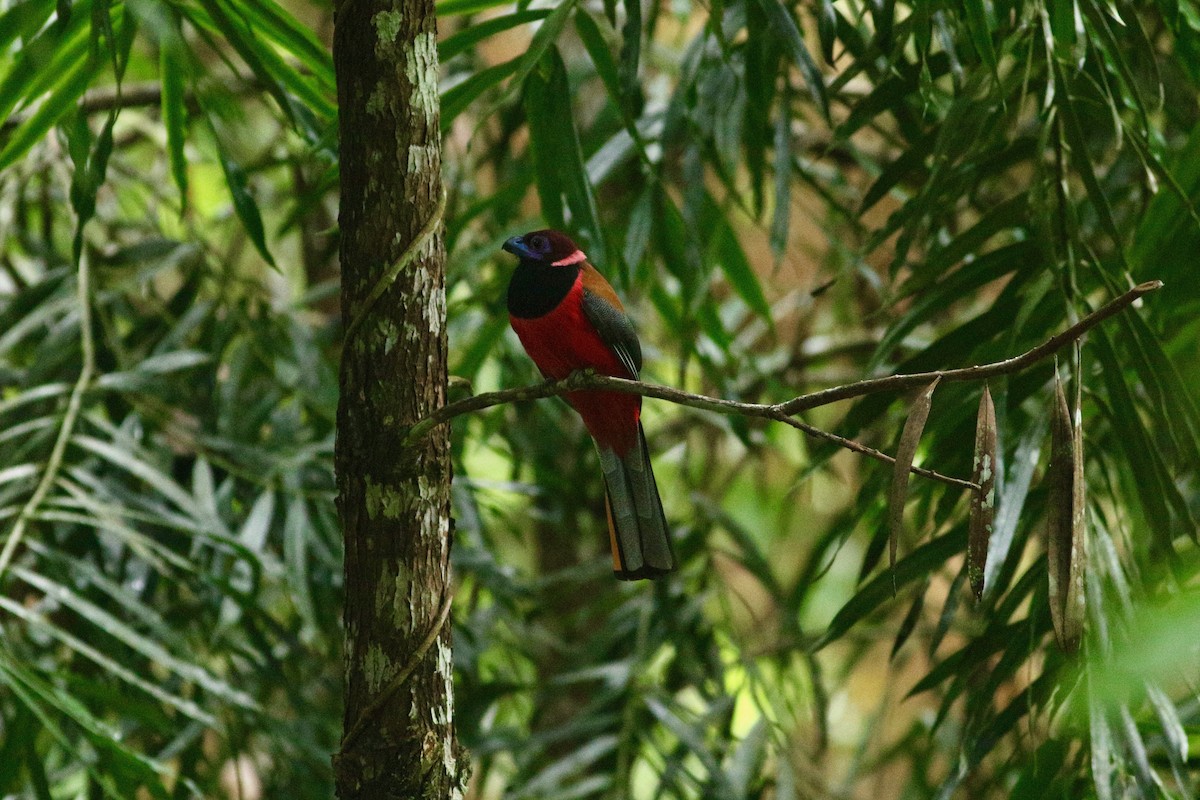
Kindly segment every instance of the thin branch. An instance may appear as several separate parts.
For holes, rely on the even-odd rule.
[[[1081,338],[1087,331],[1123,310],[1143,296],[1162,287],[1162,282],[1156,280],[1140,284],[1033,349],[1005,360],[966,368],[894,375],[860,381],[805,394],[779,404],[748,403],[696,394],[660,385],[596,374],[590,371],[576,372],[564,379],[530,386],[485,393],[447,404],[411,426],[405,440],[411,442],[423,437],[434,428],[458,416],[503,404],[539,399],[582,390],[601,390],[640,395],[717,413],[767,419],[785,423],[806,433],[887,463],[894,463],[894,459],[878,450],[822,430],[793,418],[796,413],[836,402],[879,392],[900,391],[926,385],[936,379],[946,382],[982,381],[996,376],[1016,373],[1052,355],[1064,346]],[[978,490],[977,484],[924,469],[912,468],[914,473],[957,486]]]
[[[89,258],[86,252],[81,252],[78,263],[77,296],[79,308],[82,363],[79,375],[70,395],[59,431],[44,471],[33,493],[18,515],[0,554],[0,579],[10,563],[31,519],[37,511],[54,483],[61,468],[67,444],[73,433],[82,405],[83,397],[91,382],[95,367],[95,349],[91,327],[90,268]]]
[[[76,107],[79,112],[87,115],[121,109],[160,106],[162,99],[161,83],[156,80],[123,84],[119,89],[115,86],[95,87],[88,90],[80,97]],[[232,75],[225,85],[232,87],[234,92],[240,95],[249,95],[262,89],[264,85],[256,79]],[[0,129],[7,131],[20,126],[36,113],[35,109],[10,115],[2,124]],[[186,92],[183,101],[190,112],[195,112],[200,108],[193,92]]]
[[[895,375],[861,381],[800,396],[778,406],[785,413],[792,414],[846,399],[884,391],[897,391],[921,386],[939,377],[943,382],[965,382],[985,380],[995,376],[1016,373],[1033,364],[1052,355],[1064,346],[1079,339],[1087,331],[1128,307],[1143,296],[1162,287],[1162,281],[1152,280],[1138,285],[1037,347],[1012,358],[979,366],[948,370]]]

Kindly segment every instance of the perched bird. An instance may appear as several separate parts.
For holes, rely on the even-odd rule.
[[[541,230],[508,239],[502,248],[520,259],[508,288],[507,302],[511,325],[529,355],[546,379],[563,379],[576,370],[591,369],[600,374],[637,380],[642,361],[641,348],[635,331],[614,290],[571,239],[555,230]],[[665,518],[640,420],[641,396],[603,391],[579,391],[566,394],[565,399],[581,416],[596,445],[604,475],[608,523],[615,575],[622,580],[654,578],[674,569],[675,563]]]

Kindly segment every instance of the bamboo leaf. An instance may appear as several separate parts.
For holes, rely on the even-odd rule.
[[[901,622],[894,640],[889,659],[894,660],[897,654],[915,630],[923,609],[928,586],[927,582],[925,589],[917,591],[908,611]]]
[[[986,564],[990,539],[994,526],[997,497],[996,488],[998,477],[996,417],[990,390],[985,384],[982,394],[977,415],[975,445],[973,464],[973,482],[979,484],[980,490],[972,494],[968,533],[968,571],[972,589],[977,601],[982,599],[985,586]]]
[[[888,495],[889,567],[895,574],[898,541],[903,532],[903,515],[907,494],[910,472],[919,442],[931,409],[933,392],[941,378],[937,378],[916,396],[901,434],[892,475],[891,487]]]
[[[1008,569],[1015,573],[1019,548],[1015,552],[1012,546],[1038,462],[1048,425],[1047,416],[1038,415],[1031,423],[1018,443],[1013,455],[1011,472],[1002,491],[998,492],[996,518],[987,556],[984,581],[987,593],[991,595],[1002,588],[997,582]]]
[[[179,54],[174,51],[173,47],[164,45],[160,52],[160,70],[162,90],[161,99],[162,117],[167,136],[167,148],[172,177],[179,192],[181,215],[186,213],[188,205],[188,165],[185,151],[187,116],[184,95],[184,67]]]
[[[6,52],[11,44],[18,39],[27,40],[41,28],[54,9],[54,0],[25,0],[27,1],[14,4],[0,15],[0,52]]]
[[[153,797],[165,800],[169,796],[158,777],[166,772],[161,765],[129,748],[123,742],[120,734],[90,712],[83,703],[64,689],[44,680],[24,665],[14,660],[4,651],[0,651],[0,683],[7,685],[24,705],[68,752],[77,753],[81,748],[68,737],[56,719],[63,714],[80,727],[88,743],[102,754],[118,760],[133,784],[149,792]],[[112,777],[99,770],[98,759],[94,756],[90,759],[83,760],[83,765],[93,780],[111,797],[124,797]],[[12,604],[7,598],[0,598],[0,606]],[[47,713],[52,709],[58,713]]]
[[[622,38],[620,76],[620,89],[621,107],[632,116],[636,116],[638,112],[635,101],[640,96],[641,88],[638,82],[639,63],[641,56],[641,41],[643,33],[642,5],[640,0],[625,0],[624,5],[626,13],[625,23],[622,28]]]
[[[837,13],[832,0],[821,0],[817,15],[818,27],[818,38],[821,44],[822,55],[827,63],[832,65],[834,60],[834,51],[837,34]]]
[[[778,36],[791,55],[804,80],[809,93],[825,119],[830,120],[829,103],[825,83],[818,67],[808,50],[796,20],[791,11],[779,0],[759,0],[773,32]]]
[[[0,598],[0,607],[40,631],[60,641],[66,646],[93,662],[112,676],[125,682],[161,702],[174,708],[188,717],[207,725],[216,725],[216,719],[193,701],[171,693],[107,655],[91,641],[78,637],[31,609],[21,607],[4,598]],[[23,580],[28,573],[15,567],[14,572],[21,572]]]
[[[997,55],[992,40],[992,24],[983,0],[965,0],[964,5],[969,31],[976,50],[981,59],[994,74],[997,70],[998,62]]]
[[[518,57],[480,71],[463,81],[446,90],[442,95],[440,125],[443,133],[449,130],[452,123],[468,106],[484,92],[502,82],[516,71],[520,64],[520,58]]]
[[[771,309],[765,296],[760,282],[727,219],[722,216],[722,220],[714,237],[713,246],[723,273],[733,289],[761,319],[771,326],[772,322]]]
[[[485,38],[521,25],[533,23],[547,18],[552,12],[548,9],[533,9],[505,15],[473,23],[438,43],[439,61],[445,62],[464,52],[468,51]]]
[[[309,81],[284,62],[270,46],[261,41],[247,19],[242,16],[243,10],[240,6],[233,9],[227,9],[225,0],[198,0],[200,6],[208,15],[217,30],[233,48],[274,99],[291,124],[302,130],[304,119],[284,85],[306,99],[310,108],[319,109],[326,117],[333,114],[333,104],[329,99],[310,86]]]
[[[245,174],[240,165],[227,153],[214,128],[213,137],[216,142],[220,160],[235,212],[241,222],[245,231],[258,252],[270,266],[275,267],[275,261],[267,245],[262,217],[256,200],[249,190]]]
[[[614,103],[620,106],[621,98],[621,79],[616,62],[608,45],[605,41],[598,24],[589,13],[582,11],[575,16],[575,25],[580,37],[597,72]]]
[[[9,119],[12,111],[20,104],[29,106],[56,85],[62,83],[64,77],[92,58],[87,15],[77,15],[64,26],[52,25],[45,28],[31,41],[25,42],[16,55],[12,65],[0,80],[0,118]],[[14,9],[27,4],[20,3]],[[13,31],[14,36],[21,32]]]
[[[895,594],[897,587],[925,576],[932,570],[942,566],[955,552],[961,552],[964,543],[961,531],[958,535],[951,533],[938,537],[917,548],[909,555],[898,562],[891,574],[883,573],[877,575],[865,585],[837,612],[826,631],[812,646],[812,651],[817,651],[840,638],[863,618],[876,609],[887,599]]]
[[[95,60],[89,58],[83,60],[66,73],[58,83],[53,86],[51,93],[38,107],[36,111],[19,125],[0,150],[0,171],[8,168],[26,153],[33,145],[42,140],[46,133],[75,107],[75,103],[93,79],[97,66]]]
[[[511,86],[520,89],[555,43],[565,26],[568,19],[575,9],[576,0],[563,0],[537,30],[526,52],[518,57],[519,63]],[[562,63],[556,49],[552,59]],[[563,97],[564,102],[569,100],[569,92],[567,97]]]
[[[329,49],[317,37],[309,27],[301,23],[284,8],[272,0],[246,0],[239,5],[239,9],[246,17],[247,23],[253,31],[277,43],[298,60],[312,77],[319,81],[325,92],[335,92],[335,84],[332,60]]]
[[[542,204],[542,213],[551,226],[578,232],[582,237],[581,243],[594,264],[608,266],[607,250],[592,186],[587,174],[571,104],[572,97],[563,60],[556,47],[551,49],[542,68],[530,74],[526,83],[525,102],[534,160],[538,175],[538,189]]]
[[[442,0],[436,3],[436,9],[439,17],[469,14],[473,14],[511,2],[511,0]]]
[[[785,91],[782,96],[781,107],[776,118],[774,145],[775,162],[773,167],[775,188],[774,195],[774,213],[770,233],[771,247],[777,259],[781,258],[787,250],[791,212],[792,172],[790,166],[792,162],[792,153],[791,116],[784,111],[790,100],[789,93]]]

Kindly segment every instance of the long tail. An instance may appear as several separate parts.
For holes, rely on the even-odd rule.
[[[675,561],[670,541],[670,535],[654,476],[644,434],[639,423],[637,443],[622,457],[612,449],[598,445],[606,488],[606,503],[615,575],[622,580],[632,580],[658,577],[675,569]]]

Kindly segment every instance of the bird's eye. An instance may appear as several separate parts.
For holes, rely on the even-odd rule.
[[[548,250],[548,243],[546,237],[538,235],[531,238],[530,243],[531,247],[537,251],[544,252]]]

